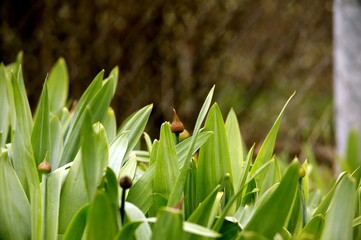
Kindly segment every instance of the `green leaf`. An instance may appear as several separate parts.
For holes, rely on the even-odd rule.
[[[227,135],[227,140],[229,149],[231,165],[233,181],[234,186],[234,190],[237,191],[240,184],[241,178],[241,173],[245,163],[243,157],[244,153],[243,152],[243,146],[242,139],[238,123],[237,116],[232,108],[228,115],[225,124],[226,131]]]
[[[324,229],[323,230],[321,239],[327,240],[340,239],[353,239],[353,235],[352,222],[354,217],[355,211],[355,204],[356,194],[355,189],[356,185],[354,180],[347,174],[340,182],[336,188],[334,195],[330,204],[328,212],[326,216]]]
[[[204,145],[200,149],[198,161],[197,178],[197,201],[199,203],[205,199],[221,181],[227,173],[232,176],[230,158],[228,148],[227,138],[223,120],[220,110],[215,103],[211,108],[207,117],[205,124],[205,129],[213,132],[214,133]]]
[[[69,80],[67,67],[64,59],[60,58],[55,64],[51,70],[48,79],[48,86],[49,94],[51,97],[49,102],[49,106],[50,112],[54,113],[55,114],[59,113],[63,107],[66,103],[68,95],[69,87]]]
[[[2,136],[0,139],[0,146],[4,146],[6,142],[9,129],[10,125],[10,105],[8,101],[7,86],[7,81],[8,83],[5,66],[1,62],[0,67],[0,107],[2,115],[0,119],[0,132],[2,132]]]
[[[119,70],[118,66],[117,66],[113,68],[108,77],[114,79],[113,91],[112,95],[114,95],[116,91],[117,87],[117,83],[119,78]]]
[[[251,175],[261,166],[266,162],[270,160],[272,156],[276,139],[283,113],[286,107],[292,98],[295,94],[294,92],[289,99],[288,99],[277,118],[270,131],[266,137],[263,143],[255,160],[252,168],[250,172]],[[256,179],[257,185],[260,185],[261,179],[263,179],[263,175],[261,173]]]
[[[43,90],[40,98],[37,112],[35,116],[34,125],[32,132],[31,139],[32,144],[34,153],[35,160],[37,165],[41,163],[45,158],[46,154],[50,151],[50,136],[49,103],[49,99],[48,95],[47,84],[45,83],[43,87]]]
[[[183,165],[186,158],[187,152],[193,140],[193,136],[182,141],[176,145],[178,160],[181,166]],[[209,137],[213,135],[213,132],[211,131],[205,131],[201,130],[197,135],[196,138],[197,136],[196,142],[194,143],[192,155],[196,153],[195,152],[194,149],[198,150],[207,140],[208,142]]]
[[[175,183],[179,171],[177,155],[176,150],[173,133],[171,132],[170,125],[167,121],[166,123],[162,124],[161,128],[159,146],[157,154],[157,158],[155,162],[155,166],[154,181],[153,189],[154,197],[153,201],[154,205],[157,209],[163,205],[157,201],[158,194],[168,198]]]
[[[152,232],[148,222],[146,221],[146,217],[142,211],[134,205],[128,202],[126,202],[125,206],[125,210],[127,218],[130,222],[131,223],[135,222],[140,221],[141,223],[135,230],[134,234],[133,234],[136,240],[147,240],[151,238]],[[126,227],[127,226],[123,226],[122,229]]]
[[[114,238],[117,232],[117,226],[116,217],[111,204],[111,200],[109,198],[103,190],[98,190],[95,196],[93,201],[89,207],[87,227],[87,239],[91,240],[92,239],[96,240],[101,239],[105,240]]]
[[[336,188],[338,185],[347,174],[348,173],[344,172],[340,174],[336,182],[331,189],[326,195],[323,199],[322,201],[314,211],[312,215],[313,216],[320,214],[321,214],[325,215],[329,207],[329,205],[331,201]]]
[[[137,229],[143,222],[141,221],[131,221],[133,222],[129,222],[123,226],[117,234],[115,238],[116,240],[131,239],[132,239]]]
[[[155,169],[155,165],[152,162],[152,156],[157,154],[159,142],[155,142],[152,148],[150,159],[150,166],[144,173],[133,185],[129,192],[127,197],[127,201],[131,202],[134,204],[144,212],[148,211],[152,204],[153,192],[153,185]],[[208,131],[203,133],[197,134],[194,136],[192,136],[190,142],[195,136],[198,138],[193,145],[193,148],[191,152],[192,156],[197,151],[203,142],[211,135]],[[178,148],[178,145],[181,145],[183,143],[189,146],[189,142],[184,142],[188,140],[186,140],[178,144],[176,148],[177,150],[177,154],[179,157],[178,161],[181,161],[181,153],[183,148],[182,146]]]
[[[122,124],[118,133],[118,135],[122,134],[126,132],[129,132],[128,139],[129,137],[129,141],[127,149],[127,153],[134,149],[134,148],[138,142],[144,130],[149,118],[153,105],[151,104],[146,106],[134,113],[124,120]]]
[[[85,116],[84,113],[86,108],[89,108],[92,114],[92,124],[97,121],[99,121],[102,119],[108,108],[111,100],[113,96],[112,93],[113,85],[115,84],[113,79],[107,79],[102,82],[103,72],[100,72],[97,76],[92,83],[85,92],[80,99],[71,122],[64,142],[64,148],[60,162],[60,166],[61,166],[73,160],[80,146],[80,142],[79,140],[81,128],[83,124]]]
[[[359,148],[359,138],[358,133],[356,129],[351,129],[350,133],[349,133],[346,152],[346,156],[345,160],[340,162],[341,166],[342,166],[344,171],[348,171],[349,173],[353,173],[356,169],[360,167]],[[359,182],[361,175],[361,170],[357,170],[353,175],[354,179],[355,178],[356,182]]]
[[[198,206],[187,220],[189,222],[196,223],[203,226],[207,227],[211,227],[218,211],[220,206],[220,201],[223,194],[218,192],[219,191],[221,186],[219,184],[209,195],[203,202],[198,205]]]
[[[153,185],[155,169],[155,164],[152,164],[144,173],[133,185],[130,189],[127,196],[127,201],[132,203],[138,207],[142,212],[146,213],[152,205],[153,201]]]
[[[290,212],[296,195],[298,185],[299,176],[298,172],[300,167],[298,161],[293,161],[287,170],[280,183],[276,190],[272,194],[269,199],[257,208],[245,228],[246,231],[254,231],[259,233],[270,239],[272,239],[277,232],[281,229],[287,218]]]
[[[110,107],[109,107],[102,121],[102,123],[106,131],[108,140],[109,143],[113,141],[116,135],[116,130],[117,132],[116,125],[116,118],[114,112],[114,110]]]
[[[308,239],[312,239],[317,240],[315,239],[320,239],[322,230],[324,225],[325,220],[323,216],[320,214],[318,215],[316,215],[310,219],[310,220],[302,230],[298,238],[296,239],[304,240]]]
[[[95,196],[89,207],[87,222],[87,239],[113,239],[118,231],[120,223],[120,219],[118,199],[118,185],[117,180],[115,175],[110,168],[107,168],[106,173],[103,177],[100,185],[98,188]]]
[[[186,183],[190,161],[186,160],[190,159],[193,154],[193,150],[197,137],[199,130],[204,119],[205,118],[211,103],[215,86],[214,85],[208,94],[204,103],[203,104],[198,116],[197,119],[194,130],[194,134],[185,159],[186,159],[180,173],[177,178],[175,185],[172,191],[168,201],[168,206],[173,206],[177,204],[181,198],[185,183]]]
[[[88,110],[85,113],[85,119],[84,123],[82,127],[81,135],[81,139],[82,145],[81,150],[82,154],[81,155],[82,159],[81,162],[84,173],[86,190],[88,201],[91,201],[95,193],[97,187],[100,182],[102,174],[104,170],[108,164],[108,156],[109,156],[107,139],[104,127],[98,122],[92,126],[91,121],[91,114]]]
[[[81,163],[81,158],[82,160],[81,154],[78,154],[75,159],[71,166],[63,185],[61,192],[60,198],[59,221],[59,234],[64,234],[71,220],[78,210],[84,205],[88,203],[84,173]]]
[[[71,221],[68,228],[62,238],[64,240],[73,240],[82,239],[84,232],[86,226],[87,214],[89,210],[89,204],[87,204],[80,208]]]
[[[30,239],[31,231],[31,222],[30,205],[26,195],[18,178],[10,162],[7,151],[0,154],[0,184],[2,193],[0,196],[0,239]]]
[[[60,195],[63,182],[69,170],[65,170],[65,167],[62,167],[47,175],[47,188],[46,203],[45,201],[46,206],[45,225],[46,223],[45,234],[45,239],[56,239],[58,236],[59,213],[60,201]],[[40,184],[43,185],[43,182]]]
[[[130,132],[124,132],[122,133],[117,135],[116,137],[110,145],[109,150],[109,166],[115,173],[117,177],[118,179],[119,177],[119,173],[122,166],[124,162],[125,155],[128,147],[129,137],[128,139],[129,133]]]
[[[181,211],[177,209],[171,208],[163,208],[159,210],[156,223],[154,225],[152,239],[156,240],[159,239],[183,239],[184,234],[183,227],[183,219]]]
[[[48,156],[49,156],[49,163],[51,164],[52,168],[53,169],[57,169],[59,165],[60,157],[63,150],[63,136],[62,127],[58,117],[57,115],[51,117],[50,122],[50,130],[49,128],[50,134],[50,144]]]
[[[184,222],[183,225],[183,229],[185,232],[194,234],[205,237],[212,238],[217,238],[222,237],[220,236],[222,235],[217,232],[207,228],[200,225],[189,222]]]

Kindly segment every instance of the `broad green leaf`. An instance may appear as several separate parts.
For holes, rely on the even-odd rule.
[[[60,198],[59,221],[59,234],[64,234],[71,220],[78,210],[84,205],[88,203],[84,173],[81,163],[82,158],[80,152],[79,153],[71,166],[63,185],[61,192]]]
[[[97,192],[92,203],[90,204],[89,209],[87,221],[87,239],[91,240],[92,239],[96,240],[101,239],[105,240],[114,238],[117,232],[117,223],[115,214],[112,207],[111,201],[107,195],[103,190],[97,190]]]
[[[51,70],[48,79],[48,84],[49,96],[51,96],[49,103],[49,108],[51,113],[57,114],[65,105],[67,100],[69,88],[69,80],[67,67],[64,59],[60,58],[55,64]]]
[[[117,132],[116,125],[116,118],[114,112],[114,110],[110,107],[109,107],[102,121],[102,123],[106,131],[108,140],[109,143],[113,141],[116,135],[116,130]]]
[[[118,134],[111,144],[110,143],[109,152],[109,167],[113,170],[117,177],[118,179],[119,177],[119,172],[124,162],[125,156],[127,149],[129,140],[128,135],[129,137],[129,132],[125,132],[121,134]]]
[[[50,144],[48,156],[49,156],[49,163],[51,164],[52,168],[53,169],[57,169],[59,165],[60,157],[63,150],[63,133],[61,124],[59,120],[58,116],[55,115],[51,117],[50,122]]]
[[[196,160],[195,158],[191,158],[191,163],[189,167],[189,173],[187,177],[187,179],[184,190],[184,200],[185,198],[184,205],[184,218],[188,220],[189,217],[194,211],[197,207],[196,196],[197,193],[196,188],[197,165]]]
[[[360,167],[359,148],[359,138],[358,133],[356,129],[351,129],[350,133],[349,133],[346,152],[346,156],[345,160],[341,161],[340,163],[343,168],[344,171],[348,171],[349,173],[353,173],[356,169]],[[353,174],[353,176],[356,180],[356,182],[359,182],[361,175],[361,171],[359,170]]]
[[[336,182],[331,189],[326,195],[323,199],[322,201],[314,211],[312,215],[313,216],[320,214],[321,214],[325,215],[329,207],[329,205],[331,201],[336,188],[338,185],[347,174],[348,173],[344,172],[340,174]]]
[[[226,132],[222,116],[220,110],[216,103],[211,108],[207,117],[205,124],[205,129],[213,132],[214,133],[204,145],[200,149],[198,161],[197,178],[197,201],[199,203],[205,199],[221,181],[226,174],[230,174],[232,179],[231,166],[227,140]]]
[[[6,142],[9,129],[10,125],[10,105],[8,101],[7,86],[8,79],[7,81],[7,79],[5,66],[1,62],[0,67],[0,104],[1,114],[2,112],[0,119],[0,132],[2,132],[2,135],[0,139],[0,146],[4,146]]]
[[[2,152],[0,155],[0,183],[2,195],[1,193],[0,198],[0,239],[30,239],[31,229],[31,222],[30,205],[26,195],[18,178],[12,166],[7,152]]]
[[[263,176],[264,177],[261,185],[260,186],[260,195],[261,195],[268,190],[268,189],[281,180],[281,171],[279,167],[278,161],[276,157],[271,158],[274,159],[270,165],[268,170],[267,171]]]
[[[148,211],[152,204],[154,175],[155,171],[155,166],[152,162],[152,156],[157,154],[159,142],[155,142],[153,145],[151,154],[150,159],[150,166],[144,173],[133,185],[129,192],[126,200],[134,204],[144,212]],[[191,153],[192,156],[197,151],[203,142],[204,138],[201,136],[209,137],[209,133],[205,132],[204,134],[196,134],[197,140],[194,144]],[[176,148],[177,150],[177,155],[180,156],[180,152],[178,151],[182,151],[182,148]],[[181,145],[184,141],[177,145]],[[192,139],[196,136],[192,136],[191,139]],[[174,204],[176,205],[178,203],[178,202]]]
[[[89,204],[87,204],[80,208],[71,221],[65,233],[62,238],[64,240],[73,240],[82,239],[86,225],[87,218],[87,214],[89,209]]]
[[[181,166],[183,165],[186,158],[186,155],[189,147],[192,141],[193,137],[190,137],[182,141],[176,145],[178,160]],[[213,135],[213,132],[209,131],[205,131],[201,130],[197,135],[197,139],[194,145],[194,149],[199,149],[209,138],[209,137]],[[193,153],[192,156],[194,153],[193,151]]]
[[[18,125],[16,127],[20,128],[20,130],[24,136],[25,137],[30,139],[33,126],[33,121],[29,104],[25,90],[23,89],[19,83],[19,82],[23,82],[22,78],[19,76],[23,76],[21,74],[21,69],[17,74],[13,73],[12,78],[13,94],[15,107],[16,117]]]
[[[211,103],[215,86],[214,85],[208,94],[204,103],[203,104],[198,116],[196,122],[194,129],[194,134],[190,145],[186,155],[185,161],[181,169],[181,171],[177,178],[176,183],[172,191],[168,201],[168,206],[172,206],[176,205],[179,201],[182,195],[187,178],[190,161],[187,161],[187,159],[191,159],[191,157],[193,154],[193,150],[197,137],[199,130],[204,119],[205,118]]]
[[[220,187],[222,186],[218,185],[204,201],[198,205],[198,206],[187,220],[188,222],[192,222],[209,228],[210,227],[212,226],[213,222],[218,211],[220,207],[220,202],[221,198],[223,195],[223,193],[219,193]]]
[[[117,234],[115,238],[117,240],[129,239],[133,239],[133,237],[138,227],[142,224],[143,224],[143,221],[131,221],[124,225]],[[147,238],[145,239],[149,239],[151,238]]]
[[[316,215],[310,219],[310,220],[302,230],[298,238],[296,239],[305,240],[313,239],[315,240],[320,239],[322,230],[324,225],[325,220],[323,216],[320,214],[318,215]]]
[[[45,239],[56,239],[58,236],[59,213],[60,201],[60,195],[63,182],[69,170],[65,170],[66,167],[62,167],[49,174],[47,178],[47,188],[46,203],[45,201],[46,207],[45,222],[46,226],[45,231]],[[43,182],[40,184],[43,185]]]
[[[135,230],[134,234],[134,238],[137,240],[147,240],[151,238],[151,236],[152,232],[148,222],[146,221],[146,217],[142,211],[134,205],[128,202],[126,202],[125,206],[125,210],[127,218],[130,222],[130,223],[134,222],[141,221],[141,223]],[[127,226],[123,226],[122,229],[125,227]]]
[[[155,162],[155,166],[154,181],[153,190],[154,196],[153,203],[156,208],[157,209],[163,205],[157,199],[158,194],[168,198],[174,185],[179,172],[178,162],[176,150],[173,133],[171,132],[170,125],[168,122],[162,124],[161,128],[159,145],[157,153],[157,158]]]
[[[80,143],[79,139],[80,135],[80,131],[84,120],[84,113],[86,108],[89,108],[92,114],[92,123],[93,123],[102,119],[108,108],[111,100],[113,96],[112,93],[113,85],[115,84],[113,79],[108,79],[104,80],[102,85],[101,79],[102,81],[103,71],[96,76],[92,83],[85,92],[80,99],[69,127],[68,132],[65,138],[64,144],[64,148],[61,159],[60,166],[65,164],[70,161],[72,161],[76,154],[79,149]]]
[[[134,148],[138,142],[144,130],[149,118],[153,105],[151,104],[146,106],[134,113],[124,120],[122,124],[118,133],[118,135],[122,134],[125,132],[129,132],[129,141],[127,149],[127,153],[134,149]]]
[[[200,225],[189,222],[184,222],[183,225],[183,230],[188,233],[190,233],[204,237],[211,238],[217,238],[221,237],[221,234],[213,230],[207,228]]]
[[[179,209],[169,208],[163,208],[159,210],[156,223],[154,225],[152,238],[150,238],[154,240],[163,239],[183,239],[184,234],[183,227],[183,219],[181,211]]]
[[[37,112],[35,116],[34,122],[34,126],[32,130],[31,140],[34,153],[34,157],[37,165],[41,163],[45,158],[50,149],[50,136],[49,103],[49,99],[48,95],[47,84],[45,83],[43,87],[43,90],[40,98],[38,107]]]
[[[356,185],[354,180],[347,174],[340,182],[336,188],[326,216],[324,229],[323,230],[321,240],[345,239],[343,240],[353,239],[353,235],[352,222],[354,217],[355,211],[355,204],[356,194],[355,189]]]
[[[282,228],[289,214],[295,198],[297,190],[299,177],[299,170],[300,166],[298,161],[293,161],[291,165],[289,166],[278,187],[272,194],[267,201],[266,201],[256,209],[253,215],[248,223],[245,228],[246,231],[254,231],[259,233],[268,238],[272,239],[277,232]]]
[[[265,164],[258,169],[253,175],[250,175],[249,179],[243,184],[245,185],[240,186],[239,190],[237,191],[227,203],[222,210],[223,210],[219,217],[213,226],[212,229],[218,231],[220,230],[226,217],[229,212],[229,211],[233,206],[233,205],[242,194],[246,186],[253,181],[255,180],[253,179],[268,168],[269,164],[271,164],[272,160],[271,160]]]
[[[81,156],[82,158],[81,162],[84,173],[86,190],[88,201],[91,201],[95,193],[97,187],[100,182],[101,177],[105,168],[108,164],[108,156],[109,156],[107,139],[104,127],[98,122],[92,126],[91,121],[91,114],[88,110],[85,113],[85,120],[81,132],[81,141],[82,145],[81,150]]]
[[[261,166],[266,162],[270,160],[272,156],[276,139],[283,113],[286,107],[292,98],[295,94],[296,93],[293,93],[284,106],[277,118],[270,131],[266,137],[255,160],[252,168],[250,173],[251,175]],[[257,181],[258,185],[263,181],[260,180],[264,178],[262,174],[256,178],[256,183]]]
[[[237,189],[245,184],[249,175],[249,171],[253,156],[254,150],[255,145],[253,143],[253,145],[247,154],[246,159],[240,174],[241,178],[240,180],[239,187],[237,187]],[[242,202],[242,196],[240,196],[237,200],[237,207],[239,207]]]
[[[103,177],[100,185],[98,188],[95,196],[89,207],[89,210],[87,220],[87,231],[86,233],[87,239],[113,239],[118,231],[120,224],[120,220],[118,198],[118,183],[115,175],[110,168],[106,168],[106,173]]]
[[[226,119],[225,125],[227,136],[227,140],[229,149],[231,164],[232,173],[234,188],[235,191],[237,191],[241,180],[241,174],[245,163],[243,157],[244,153],[243,152],[243,146],[242,139],[238,123],[237,116],[232,108]]]
[[[117,84],[119,76],[119,70],[118,66],[117,66],[113,68],[109,75],[109,78],[113,78],[115,80],[114,82],[115,84],[113,86],[113,91],[112,95],[114,95],[116,91],[117,87]]]
[[[127,201],[132,203],[138,207],[142,212],[146,213],[152,205],[153,201],[153,187],[155,168],[155,164],[152,164],[144,173],[133,185],[130,189],[127,196]]]

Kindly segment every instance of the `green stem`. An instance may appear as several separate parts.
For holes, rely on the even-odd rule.
[[[46,214],[46,207],[47,189],[47,174],[43,173],[45,174],[42,174],[42,180],[43,184],[42,189],[42,240],[45,240],[46,228],[46,220],[45,222]]]

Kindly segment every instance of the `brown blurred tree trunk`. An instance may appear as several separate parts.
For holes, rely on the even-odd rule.
[[[337,153],[341,156],[345,156],[348,135],[351,129],[355,128],[361,137],[361,0],[334,0],[334,85],[336,132],[336,137]]]

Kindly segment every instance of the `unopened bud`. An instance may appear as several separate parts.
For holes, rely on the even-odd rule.
[[[129,189],[132,185],[132,179],[128,176],[125,176],[121,177],[119,181],[119,185],[125,190],[125,189]]]
[[[175,109],[173,109],[173,120],[171,124],[171,131],[174,133],[179,134],[183,132],[184,130],[184,126],[182,122],[180,121]]]
[[[46,156],[42,162],[38,165],[38,171],[43,174],[47,174],[51,172],[51,165],[47,160],[48,156],[47,158],[47,154]]]

